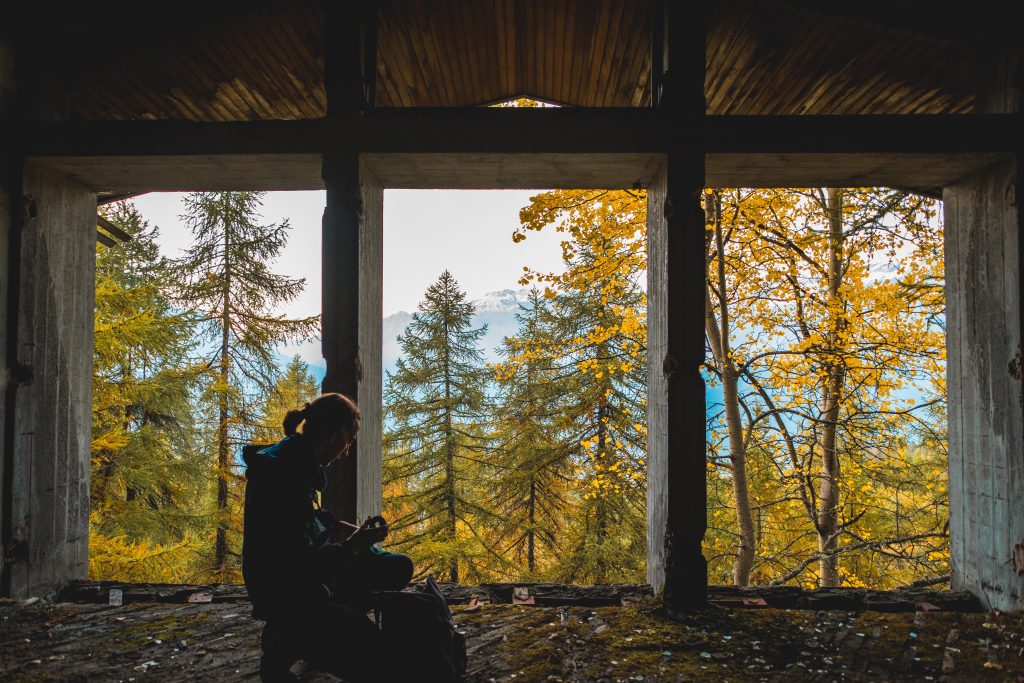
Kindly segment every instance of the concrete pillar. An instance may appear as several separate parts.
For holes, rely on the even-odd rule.
[[[0,396],[6,397],[9,389],[8,336],[8,303],[12,265],[9,260],[9,242],[12,222],[18,215],[15,209],[20,193],[22,165],[21,160],[3,156],[0,160],[0,264],[4,265],[6,272],[0,279],[0,361],[3,370],[0,374]],[[0,409],[0,467],[0,595],[10,595],[10,569],[12,502],[10,488],[12,483],[13,449],[9,447],[7,429],[7,409]],[[14,50],[9,43],[0,40],[0,126],[12,118],[15,106]]]
[[[1024,335],[1021,312],[1024,219],[1020,204],[1024,192],[1021,154],[1008,154],[1004,159],[944,189],[947,313],[949,477],[952,587],[976,593],[988,607],[1015,611],[1024,608],[1024,496],[1024,407],[1022,400],[1021,342]],[[1020,52],[983,59],[987,67],[980,75],[977,101],[980,113],[1011,113],[1020,112]]]
[[[12,212],[6,325],[8,385],[5,397],[4,480],[5,551],[3,573],[3,593],[16,597],[48,594],[74,579],[86,577],[88,566],[89,508],[96,194],[73,181],[29,163],[24,166],[21,189]]]

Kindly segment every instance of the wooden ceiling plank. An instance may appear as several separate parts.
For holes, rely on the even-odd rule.
[[[276,83],[259,64],[255,63],[252,56],[263,54],[266,47],[259,25],[253,23],[249,16],[239,17],[240,24],[233,39],[222,41],[221,46],[227,65],[236,65],[232,70],[237,75],[230,82],[233,89],[237,92],[252,112],[262,114],[256,118],[297,119],[305,118],[299,105],[293,96],[297,94],[285,84]],[[242,41],[248,44],[246,50],[240,49]],[[286,85],[287,91],[276,90],[282,85]],[[264,88],[270,97],[263,96]]]
[[[399,80],[403,76],[408,77],[412,70],[404,58],[404,47],[399,37],[399,32],[388,11],[388,3],[381,2],[378,24],[378,106],[384,107],[395,106],[407,106],[409,87]]]
[[[623,79],[623,106],[631,106],[638,107],[644,104],[643,95],[649,88],[649,77],[651,54],[651,44],[649,2],[638,2],[632,32],[632,39],[627,41],[625,46],[630,54],[625,69]]]
[[[628,58],[630,39],[634,37],[637,4],[636,0],[622,3],[622,14],[617,31],[613,33],[611,57],[608,61],[609,67],[607,84],[602,90],[604,96],[599,106],[628,106],[629,102],[628,97],[623,95],[622,88],[627,76],[626,62]]]
[[[326,107],[321,108],[314,92],[322,85],[322,75],[316,67],[308,52],[304,51],[301,46],[295,42],[294,21],[292,17],[285,17],[276,28],[265,15],[256,20],[260,24],[263,41],[272,47],[276,46],[289,60],[282,62],[291,89],[296,95],[297,103],[303,118],[314,118],[326,115]]]
[[[614,13],[607,0],[600,0],[592,5],[595,16],[595,22],[597,29],[592,37],[593,50],[588,69],[587,88],[580,102],[580,106],[596,106],[598,88],[602,82],[602,67],[607,67],[607,49],[608,35],[614,20]],[[614,6],[622,7],[616,3]]]
[[[722,76],[708,99],[708,112],[716,114],[729,114],[734,112],[734,105],[740,88],[753,70],[750,65],[751,59],[757,47],[756,35],[749,30],[749,26],[745,20],[736,22],[737,27],[723,55]]]
[[[538,64],[542,40],[539,29],[538,0],[521,0],[525,13],[524,32],[526,39],[524,43],[526,47],[524,51],[521,72],[523,79],[524,94],[533,98],[542,98],[543,94]]]
[[[433,95],[428,93],[440,92],[444,85],[431,75],[427,55],[422,53],[422,36],[414,36],[410,25],[413,18],[400,14],[393,18],[400,47],[398,53],[402,55],[409,65],[403,85],[408,93],[409,98],[415,103],[426,106],[432,102]]]
[[[264,17],[260,20],[264,29],[264,34],[290,56],[298,71],[295,75],[305,86],[297,89],[305,105],[304,113],[311,118],[326,115],[326,98],[319,100],[316,95],[318,86],[322,87],[323,73],[299,36],[296,17],[290,17],[281,22],[278,31]]]
[[[565,20],[561,33],[561,53],[562,57],[559,64],[560,68],[556,76],[557,88],[557,94],[556,101],[562,103],[572,103],[572,85],[576,75],[576,47],[575,43],[576,19],[579,11],[578,0],[566,0]]]
[[[505,62],[503,66],[507,75],[507,86],[504,93],[516,95],[522,91],[518,65],[519,45],[521,33],[516,8],[517,0],[502,0],[505,13],[506,29],[509,33],[506,39]]]
[[[421,34],[418,30],[413,38],[414,42],[418,38],[426,58],[420,62],[429,66],[431,75],[439,88],[431,88],[432,95],[429,105],[436,106],[445,102],[451,103],[455,106],[459,105],[457,85],[454,81],[454,75],[451,70],[447,68],[443,61],[442,35],[443,31],[442,24],[436,13],[427,11],[424,2],[416,0],[415,4],[416,10],[415,15],[422,25],[429,28]],[[443,93],[443,97],[436,97],[437,92]]]
[[[447,17],[447,35],[444,44],[443,58],[446,65],[456,65],[458,76],[456,82],[458,86],[458,94],[454,102],[458,106],[477,104],[471,99],[476,92],[473,63],[477,57],[474,48],[475,38],[472,27],[465,24],[465,0],[460,0],[442,6],[442,14]]]
[[[897,40],[884,41],[879,48],[872,65],[872,73],[868,78],[849,88],[834,99],[828,113],[842,114],[854,110],[859,106],[863,106],[870,101],[879,84],[885,79],[886,73],[882,66],[890,59],[897,57],[899,53],[899,45]]]
[[[811,27],[806,25],[792,32],[804,39],[811,37],[807,42],[801,43],[800,39],[789,43],[780,63],[773,67],[771,73],[774,82],[765,89],[774,96],[759,107],[756,102],[751,102],[750,109],[743,112],[754,114],[777,114],[784,109],[781,103],[787,101],[799,109],[799,113],[811,113],[804,104],[828,73],[833,72],[835,66],[831,59],[829,33],[824,26],[816,26],[814,30],[807,30]],[[749,92],[746,100],[755,94]],[[807,70],[808,63],[814,64]]]
[[[823,30],[812,32],[809,37],[806,27],[794,30],[791,34],[799,37],[790,43],[781,60],[772,70],[773,84],[768,90],[772,95],[771,99],[764,102],[750,113],[774,114],[783,109],[783,103],[789,101],[802,112],[806,113],[807,100],[821,84],[823,75],[827,74],[831,77],[840,66],[836,64],[827,31]]]
[[[127,105],[129,111],[133,108],[138,109],[132,113],[132,118],[140,118],[145,114],[150,114],[155,118],[162,118],[161,113],[167,105],[166,98],[161,97],[151,81],[144,81],[139,77],[138,70],[143,69],[147,73],[161,75],[163,70],[154,70],[150,64],[152,58],[142,55],[135,55],[123,69],[118,72],[116,80],[112,81],[123,94],[121,98],[114,98],[110,101],[119,101]],[[170,91],[172,80],[158,87]],[[198,120],[210,120],[208,116],[204,114],[205,118]]]
[[[731,87],[726,94],[721,110],[715,113],[728,114],[746,113],[740,105],[749,93],[753,83],[758,80],[759,67],[754,65],[753,60],[757,53],[757,43],[751,39],[749,46],[738,52],[736,61],[733,68],[734,76]],[[763,84],[768,87],[767,83]]]
[[[161,99],[172,96],[174,87],[181,82],[180,72],[166,59],[140,57],[134,61],[132,67],[125,72],[129,77],[135,76],[140,69],[148,74],[161,73],[166,77],[166,85],[158,89],[151,89],[141,78],[137,78],[140,95],[151,94],[154,101],[158,103],[156,107],[162,106]],[[201,121],[211,121],[230,120],[241,114],[235,108],[216,101],[215,93],[216,89],[211,85],[208,98],[202,98],[179,87],[182,93],[189,98],[189,102],[201,111]],[[192,72],[192,62],[186,60],[177,67]],[[153,111],[161,111],[157,108]]]
[[[472,35],[473,45],[473,52],[476,56],[468,66],[473,77],[473,99],[478,103],[493,101],[498,97],[501,90],[496,74],[496,43],[493,35],[488,30],[491,25],[487,9],[493,9],[494,0],[478,1],[464,6],[464,15],[474,28]]]
[[[565,6],[564,0],[557,0],[556,2],[538,3],[538,10],[541,28],[540,52],[537,65],[541,87],[540,93],[542,98],[547,101],[558,101],[558,88],[555,81],[556,65],[558,61],[558,44],[557,35],[564,22],[563,17]]]
[[[226,110],[232,112],[232,118],[226,120],[250,120],[247,110],[248,106],[240,95],[234,89],[229,80],[233,71],[227,66],[222,56],[218,51],[216,43],[208,40],[202,40],[200,36],[194,36],[191,48],[181,61],[181,65],[187,67],[197,79],[201,79],[209,87],[211,95],[211,102],[217,102]],[[203,55],[209,64],[215,68],[212,72],[202,68],[193,57],[197,54]]]
[[[435,11],[440,20],[441,27],[439,57],[443,67],[453,76],[454,96],[450,103],[455,106],[465,106],[470,103],[470,97],[473,90],[473,81],[469,64],[474,56],[471,49],[471,34],[465,31],[460,24],[464,0],[444,2],[435,6]]]
[[[420,65],[413,60],[414,47],[406,35],[401,13],[393,12],[393,5],[388,5],[388,12],[382,6],[382,20],[380,25],[379,44],[382,63],[388,64],[388,71],[397,93],[401,93],[403,100],[389,103],[393,106],[403,106],[404,102],[415,103],[414,93],[418,87],[423,87],[427,84]]]
[[[486,25],[489,35],[493,36],[496,58],[494,77],[500,91],[506,94],[509,90],[508,74],[505,59],[508,47],[509,34],[506,30],[502,30],[502,19],[505,11],[504,0],[495,0],[487,5],[491,11],[488,14]]]

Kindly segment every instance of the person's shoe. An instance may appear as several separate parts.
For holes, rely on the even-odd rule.
[[[262,654],[260,665],[260,678],[266,683],[274,683],[297,680],[290,670],[293,664],[300,658],[293,648],[290,634],[284,624],[274,620],[266,623],[263,630],[261,642]]]
[[[281,683],[295,681],[298,679],[291,673],[291,667],[295,663],[296,659],[290,656],[284,655],[280,652],[264,651],[261,659],[259,672],[261,681],[265,683]]]

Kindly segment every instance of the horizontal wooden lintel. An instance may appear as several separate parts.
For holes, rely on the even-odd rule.
[[[3,152],[35,156],[97,156],[303,154],[345,151],[376,153],[650,153],[680,150],[708,153],[853,153],[998,153],[1024,150],[1024,127],[1020,114],[907,116],[683,116],[653,109],[497,109],[485,108],[429,109],[399,108],[313,120],[232,122],[228,123],[172,121],[44,122],[8,124],[0,138]]]

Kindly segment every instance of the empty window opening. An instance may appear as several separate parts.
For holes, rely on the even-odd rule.
[[[912,584],[943,585],[949,580],[944,273],[941,202],[899,190],[815,188],[811,189],[722,189],[705,191],[708,265],[706,337],[707,344],[708,530],[704,545],[711,584],[833,586],[891,589]]]
[[[420,573],[431,572],[452,582],[547,581],[570,583],[643,582],[646,559],[645,465],[646,439],[645,285],[644,196],[641,192],[594,190],[524,191],[388,191],[385,195],[384,260],[384,511],[393,526],[396,546],[413,557]]]

